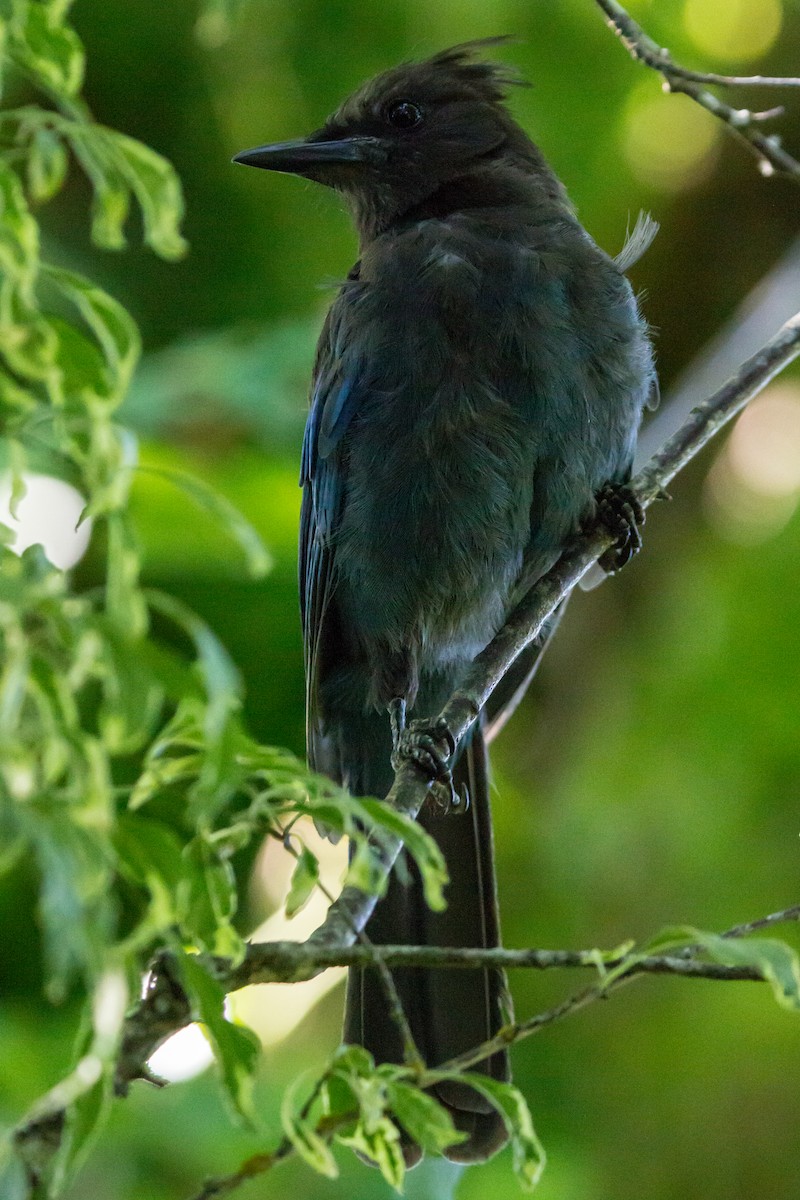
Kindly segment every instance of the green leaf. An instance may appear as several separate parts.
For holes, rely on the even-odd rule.
[[[140,749],[150,734],[162,709],[164,692],[138,641],[127,641],[116,637],[113,632],[103,642],[103,695],[97,718],[104,744],[112,755],[130,754]]]
[[[351,1076],[355,1079],[360,1077],[371,1078],[375,1072],[375,1063],[373,1057],[364,1047],[354,1044],[347,1044],[338,1047],[333,1057],[333,1068],[344,1077]]]
[[[689,926],[675,926],[664,929],[643,951],[648,954],[659,953],[676,946],[699,945],[712,961],[725,966],[752,967],[761,973],[770,985],[776,1000],[781,1006],[791,1011],[800,1011],[800,959],[793,948],[779,939],[754,937],[725,937]]]
[[[24,70],[31,73],[46,87],[66,97],[75,97],[79,91],[83,80],[85,60],[82,44],[76,33],[64,23],[63,5],[59,4],[35,2],[25,5],[23,19],[15,21],[11,26],[10,53]]]
[[[52,198],[61,188],[65,180],[68,167],[68,154],[61,138],[53,129],[40,124],[33,131],[29,145],[26,165],[28,188],[34,201],[44,202]]]
[[[136,639],[144,636],[148,625],[147,611],[143,595],[138,585],[140,564],[139,550],[127,514],[112,512],[107,517],[108,539],[108,560],[106,594],[106,612],[114,628],[122,637]]]
[[[26,303],[33,306],[33,287],[38,266],[39,244],[38,225],[29,211],[19,179],[10,167],[0,159],[0,249],[0,272],[6,277],[1,285],[4,292],[10,284],[19,289]],[[7,327],[10,314],[6,310],[8,305],[4,302],[0,314],[0,321]],[[7,328],[4,337],[4,352],[8,358],[7,348],[10,332]],[[24,326],[16,336],[18,341],[25,331]]]
[[[211,727],[205,730],[210,738],[221,734],[226,715],[233,710],[238,710],[241,702],[241,681],[237,670],[227,651],[208,625],[177,598],[153,589],[148,589],[145,595],[149,604],[183,630],[195,645],[209,703]]]
[[[91,123],[71,122],[64,126],[64,132],[70,143],[77,159],[91,182],[93,191],[91,236],[94,243],[99,247],[110,250],[118,250],[125,247],[124,227],[128,216],[130,204],[130,188],[118,169],[109,158],[102,128]]]
[[[286,917],[291,918],[302,910],[311,897],[318,882],[320,873],[318,858],[304,845],[301,850],[293,872],[289,890],[285,905]]]
[[[6,443],[9,459],[9,469],[11,477],[11,493],[9,501],[9,512],[14,519],[18,520],[18,509],[27,492],[27,487],[25,476],[28,458],[25,448],[20,441],[14,438],[7,438]]]
[[[114,397],[121,400],[126,392],[140,354],[141,344],[138,328],[124,307],[110,295],[87,279],[71,271],[50,266],[42,266],[42,272],[79,311],[99,343],[113,381]]]
[[[326,1117],[340,1118],[352,1115],[354,1125],[357,1117],[358,1103],[357,1098],[350,1084],[344,1076],[338,1071],[333,1072],[325,1079],[320,1088],[320,1097],[324,1113]]]
[[[151,756],[144,770],[132,789],[128,807],[131,811],[135,811],[177,783],[195,780],[202,765],[201,757],[197,754],[178,756]]]
[[[444,890],[449,880],[445,860],[437,844],[418,822],[392,808],[382,801],[364,797],[359,802],[377,826],[401,838],[406,848],[415,860],[421,875],[426,902],[433,911],[442,911],[446,906]]]
[[[387,1183],[398,1192],[402,1191],[406,1168],[402,1150],[400,1133],[397,1127],[389,1117],[384,1116],[368,1122],[359,1121],[351,1132],[338,1134],[337,1140],[358,1153],[366,1156],[378,1167]]]
[[[79,974],[86,978],[99,975],[103,966],[105,948],[110,938],[116,912],[111,886],[113,866],[106,837],[101,831],[80,826],[58,807],[48,808],[41,803],[35,810],[31,805],[21,815],[23,831],[30,837],[38,861],[41,877],[40,913],[45,936],[48,996],[55,1002],[63,1000],[74,977]]]
[[[363,837],[357,837],[351,845],[351,855],[343,886],[354,887],[363,892],[373,895],[381,896],[385,894],[388,883],[386,873],[373,849]]]
[[[208,975],[196,956],[179,953],[178,962],[182,979],[194,1012],[207,1028],[221,1072],[225,1092],[234,1112],[250,1124],[254,1120],[253,1095],[254,1075],[260,1053],[260,1043],[252,1031],[229,1022],[224,1015],[225,993],[221,986]]]
[[[171,482],[215,518],[226,532],[243,549],[250,575],[254,578],[262,578],[272,568],[272,558],[255,528],[227,498],[201,480],[189,473],[150,466],[140,466],[139,470],[165,479]]]
[[[536,1134],[528,1105],[522,1093],[514,1086],[477,1073],[447,1073],[431,1072],[432,1076],[439,1079],[449,1078],[472,1086],[490,1102],[503,1119],[512,1144],[514,1171],[523,1190],[532,1191],[540,1180],[546,1164],[545,1150]]]
[[[235,877],[230,862],[217,856],[206,838],[198,834],[183,851],[187,869],[178,891],[180,920],[185,937],[201,948],[217,955],[242,960],[244,949],[242,940],[231,924],[237,910],[237,890]]]
[[[285,1090],[281,1105],[281,1121],[284,1132],[300,1157],[316,1172],[328,1178],[336,1178],[338,1174],[338,1167],[329,1146],[316,1130],[315,1125],[302,1113],[303,1106],[298,1103],[297,1097],[301,1090],[307,1087],[307,1076],[300,1076]]]
[[[118,174],[133,192],[142,210],[146,243],[160,256],[169,260],[180,259],[189,247],[179,231],[184,212],[183,196],[179,179],[172,165],[163,157],[146,145],[126,135],[110,129],[103,129],[102,134],[105,140],[105,152]]]
[[[122,813],[117,818],[113,831],[113,843],[118,858],[120,871],[135,883],[145,888],[150,896],[150,920],[157,929],[167,929],[177,921],[177,893],[192,865],[183,857],[181,842],[172,830],[161,823],[141,816]]]
[[[387,1085],[389,1107],[411,1138],[425,1150],[439,1155],[448,1147],[466,1140],[467,1134],[456,1129],[446,1108],[429,1093],[401,1080],[394,1080]]]

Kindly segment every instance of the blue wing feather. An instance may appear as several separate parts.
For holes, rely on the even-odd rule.
[[[342,336],[334,337],[333,321],[323,332],[315,373],[311,405],[303,442],[300,483],[304,490],[300,524],[299,563],[300,597],[306,668],[309,761],[318,768],[324,733],[320,726],[317,698],[317,679],[320,660],[325,650],[331,615],[331,602],[335,578],[335,537],[340,519],[346,487],[345,458],[341,451],[342,442],[356,409],[358,389],[354,378],[346,374],[337,346]]]

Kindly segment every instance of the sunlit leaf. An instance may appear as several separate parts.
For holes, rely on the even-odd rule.
[[[44,202],[51,198],[62,188],[68,168],[68,155],[62,139],[54,130],[44,125],[40,125],[34,130],[30,142],[26,167],[28,187],[34,201]]]
[[[712,961],[730,967],[750,967],[760,972],[771,987],[776,1000],[783,1007],[791,1011],[800,1011],[800,959],[796,951],[788,944],[778,939],[759,937],[725,937],[689,926],[675,926],[665,928],[643,948],[643,953],[658,954],[680,946],[699,946]]]
[[[488,1100],[503,1119],[511,1141],[515,1174],[523,1190],[533,1190],[540,1180],[546,1164],[545,1151],[535,1131],[529,1108],[523,1094],[514,1086],[474,1072],[449,1075],[433,1072],[436,1078],[449,1078],[471,1085]]]
[[[6,277],[6,284],[11,283],[18,287],[28,303],[33,303],[33,287],[38,263],[39,243],[38,227],[27,206],[21,184],[16,173],[0,158],[0,211],[2,215],[0,222],[0,270]],[[7,314],[1,314],[3,318],[7,322]],[[9,338],[7,332],[4,341]]]
[[[370,1120],[360,1119],[352,1129],[338,1135],[337,1140],[357,1153],[365,1156],[377,1166],[387,1183],[398,1192],[402,1191],[406,1168],[402,1149],[400,1133],[394,1122],[387,1116],[381,1116]]]
[[[74,122],[65,127],[65,134],[72,147],[77,159],[91,182],[93,191],[91,236],[94,243],[104,249],[113,250],[123,249],[126,244],[124,229],[130,206],[130,188],[114,164],[109,159],[103,138],[93,124]]]
[[[411,1138],[425,1150],[440,1154],[448,1147],[466,1139],[467,1134],[456,1129],[446,1108],[429,1093],[401,1080],[394,1080],[387,1085],[388,1102],[390,1109]]]
[[[134,535],[127,517],[120,513],[111,513],[108,518],[108,569],[106,595],[106,609],[109,619],[122,636],[133,638],[142,637],[147,627],[147,613],[144,598],[138,586],[140,563],[139,554]]]
[[[446,906],[444,890],[448,881],[447,867],[443,856],[437,844],[418,822],[408,817],[381,801],[363,797],[360,802],[375,824],[401,838],[419,868],[427,905],[435,911],[442,911]]]
[[[180,921],[186,937],[201,948],[217,955],[241,959],[245,950],[242,940],[233,928],[232,922],[237,910],[237,895],[236,882],[230,862],[214,853],[206,838],[198,834],[182,852],[187,868],[177,891],[180,909]]]
[[[209,976],[195,956],[179,955],[178,962],[183,982],[194,1012],[207,1028],[219,1064],[226,1093],[234,1112],[250,1124],[255,1115],[253,1107],[253,1080],[261,1046],[252,1031],[229,1022],[224,1015],[225,994],[221,986]]]
[[[295,1080],[284,1092],[281,1105],[281,1122],[285,1135],[291,1142],[299,1156],[315,1171],[329,1178],[338,1177],[338,1168],[332,1153],[327,1143],[316,1130],[315,1126],[303,1113],[304,1106],[299,1103],[298,1096],[303,1090],[307,1090],[307,1081],[305,1076]]]
[[[180,232],[180,224],[183,218],[184,204],[180,182],[172,165],[163,157],[146,145],[115,130],[103,129],[105,152],[119,175],[128,185],[137,199],[143,215],[146,243],[164,259],[177,259],[184,255],[188,247]]]
[[[131,317],[119,302],[92,282],[71,271],[46,265],[42,270],[44,275],[74,304],[98,340],[114,382],[115,394],[120,400],[127,389],[139,356],[141,345],[138,329]]]
[[[148,890],[156,919],[165,928],[176,919],[176,894],[191,866],[182,855],[182,845],[175,833],[160,822],[139,815],[131,816],[123,813],[118,816],[113,831],[113,840],[120,868],[131,880]]]
[[[291,918],[303,909],[313,894],[319,879],[319,862],[316,857],[307,847],[303,846],[299,854],[292,876],[288,895],[285,904],[286,917]]]
[[[74,97],[81,87],[84,70],[84,52],[76,32],[64,23],[63,5],[35,2],[25,5],[23,19],[13,22],[10,50],[17,62],[47,87],[68,97]]]

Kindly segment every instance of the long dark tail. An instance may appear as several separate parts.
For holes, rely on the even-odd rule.
[[[500,940],[489,794],[487,753],[481,729],[476,728],[454,771],[456,786],[466,783],[471,803],[465,815],[436,816],[424,810],[419,820],[438,842],[446,860],[450,877],[446,911],[434,914],[426,905],[417,872],[411,863],[405,880],[393,871],[386,896],[377,906],[365,932],[375,944],[416,944],[449,947],[495,947]],[[509,1017],[505,976],[501,970],[435,969],[407,968],[391,972],[415,1041],[428,1066],[437,1066],[493,1037]],[[403,1061],[402,1038],[390,1013],[377,971],[370,969],[350,969],[348,980],[343,1040],[365,1046],[379,1063]],[[439,1085],[434,1092],[447,1107],[457,1128],[468,1134],[468,1140],[453,1146],[446,1156],[455,1162],[482,1162],[503,1145],[507,1137],[503,1121],[484,1097],[467,1085],[452,1082]],[[497,1052],[473,1069],[501,1081],[510,1079],[507,1051]],[[420,1149],[411,1143],[404,1148],[409,1166],[422,1157]]]

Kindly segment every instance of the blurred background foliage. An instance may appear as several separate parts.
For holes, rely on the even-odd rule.
[[[86,234],[87,183],[74,173],[57,203],[40,211],[46,258],[94,278],[133,311],[146,351],[121,417],[141,437],[140,461],[155,468],[188,469],[217,487],[249,517],[271,549],[275,567],[263,581],[246,579],[235,549],[180,491],[155,472],[140,472],[133,485],[133,518],[144,553],[145,582],[183,599],[216,630],[246,680],[246,720],[256,738],[303,752],[303,686],[295,578],[298,455],[314,341],[324,309],[355,256],[354,236],[336,198],[292,179],[239,170],[228,160],[239,149],[308,132],[363,78],[395,62],[471,38],[507,32],[521,39],[499,53],[520,66],[534,86],[513,96],[512,107],[565,182],[586,227],[613,254],[639,207],[653,211],[662,233],[632,274],[655,332],[665,404],[712,341],[703,379],[752,350],[741,311],[769,313],[765,336],[800,305],[797,182],[762,177],[752,157],[688,99],[663,95],[659,79],[630,60],[590,0],[438,0],[214,0],[200,7],[194,0],[76,0],[72,18],[89,54],[85,96],[96,118],[148,143],[175,163],[186,189],[188,256],[168,264],[136,245],[123,256],[93,249]],[[800,792],[798,629],[800,625],[800,379],[796,371],[775,384],[723,444],[716,444],[674,484],[672,503],[651,511],[644,554],[619,578],[574,601],[528,699],[495,747],[496,829],[505,941],[511,946],[610,946],[680,920],[719,929],[797,901]],[[650,979],[517,1047],[514,1069],[551,1159],[538,1195],[547,1200],[670,1200],[674,1197],[792,1200],[797,1196],[800,1047],[798,1023],[756,986]],[[303,1068],[317,1066],[338,1041],[341,997],[302,986],[245,991],[235,1002],[266,1044],[257,1092],[261,1133],[233,1132],[207,1074],[160,1091],[135,1086],[69,1195],[75,1200],[175,1200],[276,1137],[281,1088]],[[0,1118],[12,1120],[64,1072],[75,1030],[71,1003],[54,1008],[44,999],[33,873],[22,863],[0,882]],[[630,11],[684,64],[740,73],[800,74],[800,4],[794,0],[636,0]],[[242,1195],[373,1199],[390,1194],[381,1179],[353,1160],[333,1182],[292,1161]],[[427,1164],[408,1177],[408,1196],[468,1200],[518,1194],[506,1163],[462,1174],[442,1163]],[[240,932],[273,931],[286,867],[267,849],[243,886]],[[516,972],[511,978],[519,1016],[545,1008],[578,980]],[[741,105],[788,108],[774,125],[794,153],[800,152],[800,108],[796,95],[742,91]],[[99,548],[92,544],[76,570],[81,588],[99,582]],[[288,929],[303,937],[304,912]]]

